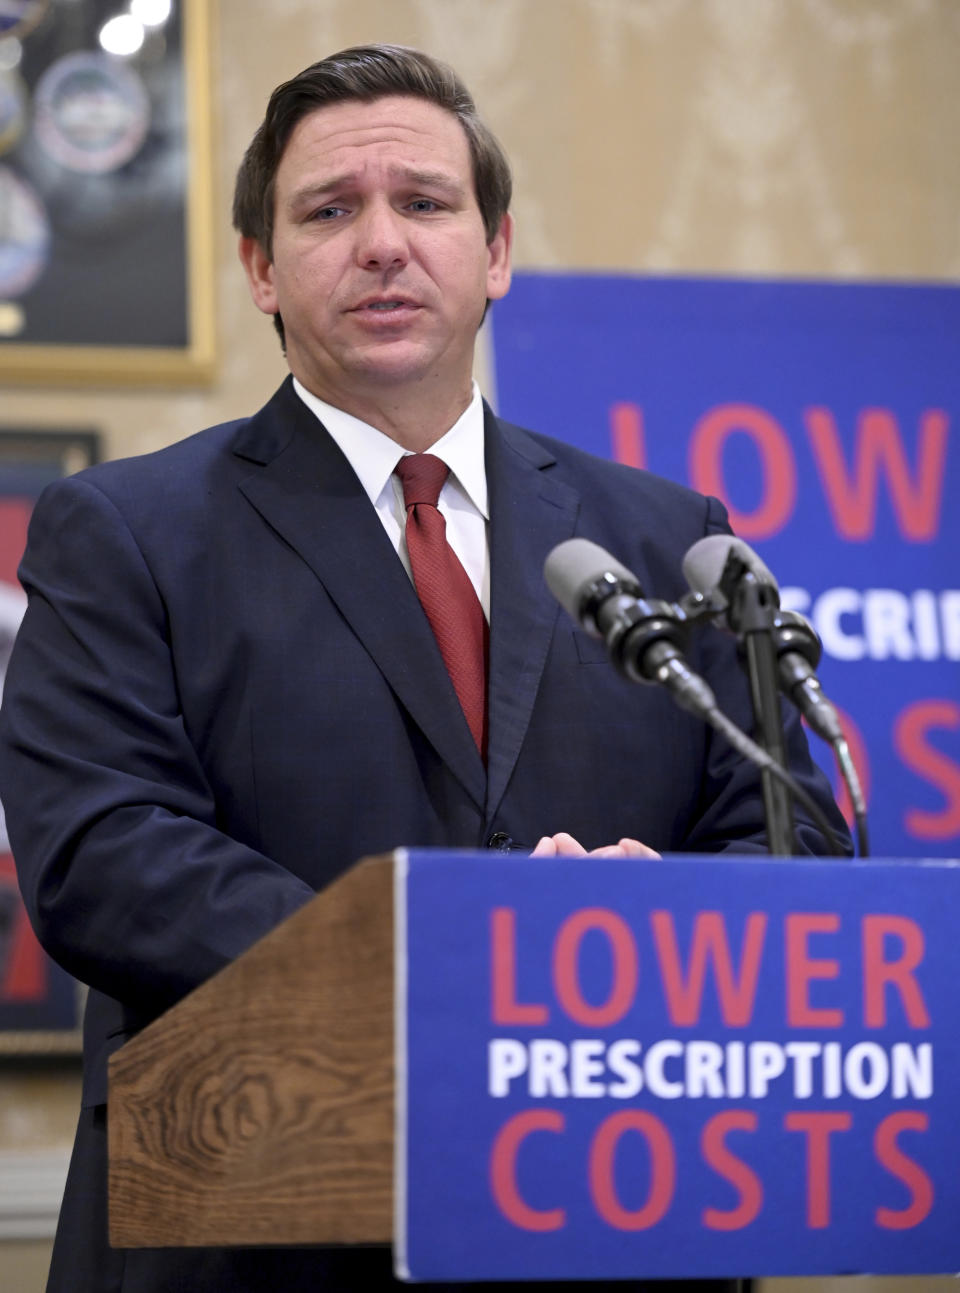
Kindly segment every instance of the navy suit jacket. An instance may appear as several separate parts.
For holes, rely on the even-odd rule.
[[[92,988],[87,1012],[84,1102],[105,1101],[105,1057],[137,1029],[236,956],[360,857],[402,845],[484,847],[497,835],[531,847],[540,835],[567,829],[588,848],[632,835],[661,851],[762,848],[762,802],[755,770],[659,689],[629,685],[608,664],[603,647],[575,629],[543,584],[542,562],[554,545],[577,534],[599,542],[633,570],[650,594],[673,600],[684,592],[680,558],[697,539],[727,527],[722,505],[678,486],[485,416],[491,579],[488,767],[477,752],[415,591],[351,467],[288,381],[255,417],[213,428],[152,455],[101,465],[51,486],[36,506],[21,574],[30,602],[8,672],[0,732],[0,777],[24,898],[41,940],[56,960]],[[712,628],[697,638],[690,657],[736,722],[751,727],[747,690],[731,641]],[[786,725],[794,771],[826,803],[830,792],[812,766],[793,710]],[[804,824],[802,846],[822,852],[819,834]]]

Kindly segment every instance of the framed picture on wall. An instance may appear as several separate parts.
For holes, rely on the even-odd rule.
[[[32,930],[20,896],[3,816],[0,812],[0,1055],[79,1054],[82,987],[44,954]],[[14,639],[27,602],[16,573],[25,544],[29,518],[36,499],[49,482],[99,460],[99,434],[90,430],[42,430],[0,427],[0,676],[5,674]]]
[[[0,383],[187,383],[208,380],[214,367],[214,320],[209,0],[142,0],[135,6],[111,0],[8,0],[0,6]]]

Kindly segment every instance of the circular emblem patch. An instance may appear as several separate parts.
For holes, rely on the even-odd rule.
[[[76,52],[64,56],[51,65],[37,83],[35,94],[35,131],[38,142],[49,155],[62,165],[75,171],[101,174],[118,169],[134,157],[144,142],[150,122],[149,98],[141,80],[130,68],[105,53]]]

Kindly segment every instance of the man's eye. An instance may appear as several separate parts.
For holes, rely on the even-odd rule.
[[[431,212],[438,209],[438,205],[435,201],[428,199],[415,199],[409,204],[409,208],[417,212]]]
[[[315,211],[313,218],[320,221],[328,221],[343,213],[343,209],[335,206],[326,206]]]

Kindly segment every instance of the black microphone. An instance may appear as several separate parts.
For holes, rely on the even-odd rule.
[[[760,589],[763,603],[768,607],[779,608],[779,589],[775,577],[758,555],[743,541],[731,535],[709,535],[694,543],[683,558],[682,567],[685,578],[693,591],[705,600],[707,608],[713,612],[714,622],[739,634],[745,630],[738,595],[744,577],[750,575]]]
[[[687,620],[681,608],[661,600],[646,598],[637,577],[596,543],[578,538],[561,543],[549,553],[543,570],[550,591],[572,618],[592,636],[604,640],[614,665],[628,680],[666,685],[680,705],[702,718],[716,709],[716,699],[709,685],[689,667],[683,657],[688,634]]]
[[[831,744],[844,739],[838,713],[823,691],[815,672],[822,656],[822,644],[813,626],[801,613],[781,610],[777,614],[774,630],[774,642],[777,653],[780,684],[804,715],[816,733]]]
[[[714,612],[714,622],[740,635],[747,629],[737,593],[741,580],[749,574],[760,587],[761,595],[772,608],[771,632],[777,660],[779,686],[795,703],[816,733],[831,744],[844,738],[837,712],[824,693],[815,672],[822,654],[821,640],[807,619],[798,613],[780,609],[778,582],[762,560],[743,540],[727,535],[711,535],[700,540],[689,549],[682,563],[683,573],[694,592],[704,599],[706,606]]]

